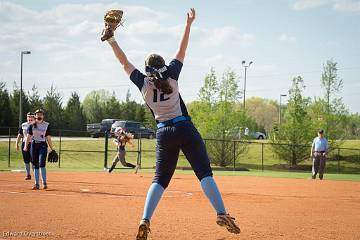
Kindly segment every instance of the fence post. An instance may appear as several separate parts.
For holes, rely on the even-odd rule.
[[[233,171],[235,171],[236,167],[236,141],[233,141],[234,145],[233,143]]]
[[[105,133],[105,138],[104,149],[105,147],[104,152],[104,167],[105,171],[107,168],[108,152],[108,130],[106,130]]]
[[[262,171],[264,171],[264,143],[261,143],[261,158],[262,164],[261,162],[262,166]]]
[[[338,173],[340,173],[340,148],[338,148],[337,161],[338,159]]]
[[[11,129],[9,126],[8,133],[8,166],[10,169],[11,154]]]
[[[137,164],[138,168],[142,169],[141,168],[141,151],[142,147],[141,145],[142,143],[141,134],[139,139],[138,137],[138,151]]]
[[[62,140],[62,133],[60,129],[59,132],[59,155],[58,164],[58,168],[62,167],[61,166],[61,162],[60,164],[61,160],[61,154]]]

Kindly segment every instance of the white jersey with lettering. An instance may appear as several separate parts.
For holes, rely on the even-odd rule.
[[[48,135],[50,135],[49,128],[49,123],[44,121],[43,122],[34,124],[31,124],[28,128],[27,133],[31,135],[33,137],[33,141],[38,142],[45,142]]]
[[[18,134],[22,135],[22,141],[25,142],[27,134],[27,130],[29,126],[30,124],[31,126],[31,123],[25,122],[23,123],[22,123],[19,129]]]
[[[171,94],[165,94],[155,87],[154,83],[150,81],[148,77],[136,69],[131,73],[130,78],[140,90],[146,103],[152,112],[156,121],[159,122],[163,122],[174,118],[180,116],[188,116],[188,112],[179,92],[178,80],[182,67],[182,63],[174,58],[167,67],[169,76],[167,79],[173,90]]]

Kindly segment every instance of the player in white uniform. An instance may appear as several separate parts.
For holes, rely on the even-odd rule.
[[[47,183],[46,166],[47,150],[49,146],[52,151],[54,149],[51,138],[50,133],[49,123],[44,121],[44,111],[40,109],[35,112],[35,122],[28,127],[27,132],[27,143],[31,142],[31,146],[30,150],[26,144],[23,151],[30,151],[32,161],[34,170],[35,183],[32,189],[37,191],[39,188],[39,168],[40,170],[44,189],[48,189]]]
[[[116,138],[113,140],[114,146],[115,144],[117,148],[117,152],[113,160],[112,165],[108,171],[110,173],[114,170],[118,162],[120,161],[123,166],[126,167],[135,168],[136,166],[130,163],[126,162],[126,161],[125,157],[126,153],[125,147],[127,143],[132,144],[131,140],[134,136],[130,133],[126,132],[120,127],[119,127],[115,129],[114,134]]]
[[[30,112],[28,112],[27,115],[27,122],[22,123],[19,129],[15,145],[16,149],[16,151],[19,151],[19,143],[22,139],[22,143],[21,147],[23,159],[25,165],[26,175],[25,180],[29,180],[31,179],[30,168],[31,157],[29,151],[24,151],[25,144],[27,133],[27,129],[34,121],[34,114]],[[30,148],[30,144],[32,144],[30,142],[28,148]]]

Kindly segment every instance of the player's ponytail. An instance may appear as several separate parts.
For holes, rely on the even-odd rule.
[[[154,82],[155,87],[165,94],[170,94],[174,91],[173,90],[168,80],[169,79],[164,79],[159,72],[154,72],[149,76],[150,80],[150,81]],[[165,65],[165,61],[160,55],[156,54],[150,54],[147,58],[145,62],[145,67],[150,67],[156,69],[160,69],[164,67]]]
[[[162,92],[166,94],[170,94],[174,91],[173,90],[170,84],[169,85],[169,81],[167,80],[162,79],[155,76],[153,76],[153,80],[155,87],[161,91]]]

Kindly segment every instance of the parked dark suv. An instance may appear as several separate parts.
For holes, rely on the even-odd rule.
[[[139,138],[141,135],[141,138],[145,138],[152,139],[155,137],[155,133],[153,129],[148,128],[144,127],[144,125],[139,122],[131,121],[117,121],[113,123],[111,128],[111,132],[114,132],[115,128],[120,127],[124,129],[126,131],[130,132],[135,135],[134,136],[135,138]]]
[[[101,123],[99,123],[87,124],[87,131],[90,135],[91,137],[96,138],[104,136],[106,131],[110,131],[113,123],[119,120],[120,119],[103,119]]]

